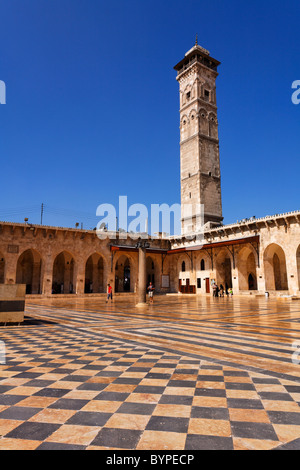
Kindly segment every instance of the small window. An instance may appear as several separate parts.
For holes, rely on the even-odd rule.
[[[186,96],[187,100],[190,100],[191,94],[191,92],[187,92]]]
[[[201,270],[204,271],[205,269],[205,262],[203,258],[201,261]]]
[[[205,90],[204,93],[205,97],[209,97],[209,93],[210,94],[208,90]]]
[[[186,269],[185,262],[184,260],[182,263],[182,272],[185,272]]]
[[[201,287],[201,278],[197,278],[197,288],[200,289]]]
[[[190,191],[189,196],[190,200],[192,196],[191,192]]]

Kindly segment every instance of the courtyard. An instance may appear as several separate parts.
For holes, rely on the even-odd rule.
[[[218,298],[183,295],[156,296],[153,305],[135,307],[135,295],[115,296],[113,303],[106,304],[104,297],[93,296],[27,300],[23,325],[0,326],[0,340],[5,343],[6,362],[0,366],[0,450],[57,450],[61,449],[116,450],[241,450],[300,449],[300,368],[296,341],[300,341],[300,300],[242,296]]]

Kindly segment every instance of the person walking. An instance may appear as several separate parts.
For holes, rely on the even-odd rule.
[[[112,287],[108,282],[107,289],[107,296],[106,303],[108,303],[109,299],[110,299],[112,303]]]

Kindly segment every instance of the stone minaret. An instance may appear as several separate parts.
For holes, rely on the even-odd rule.
[[[184,58],[174,68],[177,72],[177,79],[179,83],[180,99],[180,145],[181,179],[181,205],[188,204],[193,204],[193,211],[192,216],[185,217],[182,211],[182,225],[189,226],[189,231],[196,231],[195,222],[200,210],[200,204],[204,215],[204,224],[210,221],[210,226],[222,224],[222,212],[220,170],[218,128],[216,98],[216,89],[217,67],[221,63],[211,57],[208,51],[198,45],[196,40],[195,46],[186,53]]]

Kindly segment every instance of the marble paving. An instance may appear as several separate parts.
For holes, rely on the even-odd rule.
[[[300,300],[255,298],[251,296],[218,298],[170,295],[155,297],[153,305],[136,308],[133,297],[120,299],[108,304],[101,298],[94,297],[26,300],[25,322],[21,325],[0,326],[0,339],[5,345],[6,362],[0,365],[0,450],[57,450],[61,449],[114,450],[245,450],[300,449]]]

